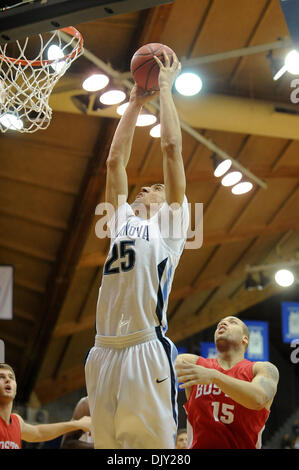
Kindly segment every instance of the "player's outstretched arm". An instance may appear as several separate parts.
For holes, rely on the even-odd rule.
[[[106,185],[106,202],[112,204],[115,210],[118,206],[119,199],[118,196],[123,196],[126,201],[128,194],[128,185],[126,169],[131,153],[132,143],[137,119],[143,105],[148,101],[152,99],[155,95],[145,91],[135,84],[131,92],[130,97],[129,104],[125,112],[119,122],[112,141],[108,157],[106,164],[107,168]]]
[[[91,418],[86,416],[78,420],[73,420],[65,422],[44,424],[38,425],[32,425],[25,422],[21,416],[17,415],[20,422],[21,430],[21,439],[28,442],[42,442],[51,440],[56,438],[66,433],[79,429],[83,430],[85,432],[91,432]]]
[[[173,61],[170,66],[169,56],[163,51],[165,62],[164,66],[158,57],[154,57],[160,68],[159,77],[160,99],[160,113],[161,135],[161,145],[163,157],[163,166],[164,180],[166,195],[166,199],[169,205],[175,203],[182,204],[186,187],[185,173],[182,155],[182,138],[180,122],[176,108],[173,100],[172,91],[172,87],[174,80],[180,71],[181,65],[174,53],[173,56]]]

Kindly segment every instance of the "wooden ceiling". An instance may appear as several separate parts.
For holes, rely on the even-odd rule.
[[[82,55],[56,87],[52,96],[53,116],[49,129],[30,134],[4,133],[0,140],[0,263],[14,265],[14,320],[1,320],[0,336],[6,344],[6,360],[14,366],[19,380],[19,400],[28,401],[33,392],[42,405],[85,385],[83,361],[94,340],[96,303],[103,265],[109,244],[107,239],[96,238],[95,225],[100,218],[95,213],[96,205],[104,199],[105,165],[110,143],[118,121],[114,110],[82,113],[74,105],[70,97],[78,93],[78,87],[69,88],[69,81],[87,76],[96,66]],[[168,308],[169,326],[168,335],[176,343],[212,325],[225,315],[236,314],[280,291],[273,283],[261,291],[247,292],[244,287],[246,265],[263,264],[294,257],[299,247],[299,119],[298,115],[275,112],[274,104],[289,106],[292,75],[287,74],[274,83],[266,50],[260,53],[242,55],[228,59],[222,57],[193,66],[203,77],[204,87],[200,96],[191,99],[174,96],[181,119],[267,184],[266,190],[255,183],[252,192],[236,197],[214,177],[210,150],[187,131],[183,129],[183,155],[187,179],[187,196],[190,203],[203,202],[203,243],[200,249],[185,249],[177,269]],[[85,49],[120,73],[128,73],[131,56],[138,47],[149,42],[161,42],[173,48],[186,66],[194,59],[289,39],[289,34],[278,0],[177,0],[172,3],[155,8],[97,20],[76,26],[84,36]],[[136,195],[140,186],[162,178],[160,141],[149,137],[149,128],[137,128],[128,170],[130,201]],[[276,62],[282,61],[288,49],[281,47],[273,51]]]

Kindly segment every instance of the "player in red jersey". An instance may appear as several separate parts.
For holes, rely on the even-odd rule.
[[[90,431],[91,423],[90,417],[84,417],[79,420],[74,420],[65,422],[35,425],[28,424],[17,414],[12,414],[13,401],[16,394],[17,387],[15,375],[13,370],[8,364],[0,363],[0,449],[21,449],[22,440],[29,442],[42,442],[54,439],[68,432],[80,429],[84,431]]]
[[[277,368],[269,362],[251,362],[244,358],[249,339],[248,327],[238,317],[230,316],[221,320],[217,326],[214,337],[217,350],[217,357],[208,359],[192,354],[182,354],[177,357],[176,368],[181,388],[185,388],[187,401],[184,406],[187,414],[188,448],[195,449],[246,449],[261,448],[261,436],[270,412],[270,407],[276,393],[279,376]]]

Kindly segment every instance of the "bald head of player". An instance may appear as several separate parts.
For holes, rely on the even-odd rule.
[[[246,325],[243,321],[238,318],[234,316],[229,316],[222,319],[218,324],[214,334],[214,338],[217,349],[220,353],[224,352],[223,353],[231,351],[241,352],[245,353],[248,346],[249,338],[249,331]]]

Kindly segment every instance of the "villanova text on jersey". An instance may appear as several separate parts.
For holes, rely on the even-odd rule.
[[[134,238],[141,238],[147,241],[149,241],[149,227],[146,223],[146,225],[141,224],[135,225],[129,223],[131,222],[127,222],[125,226],[116,234],[116,238],[123,236],[128,236]]]

